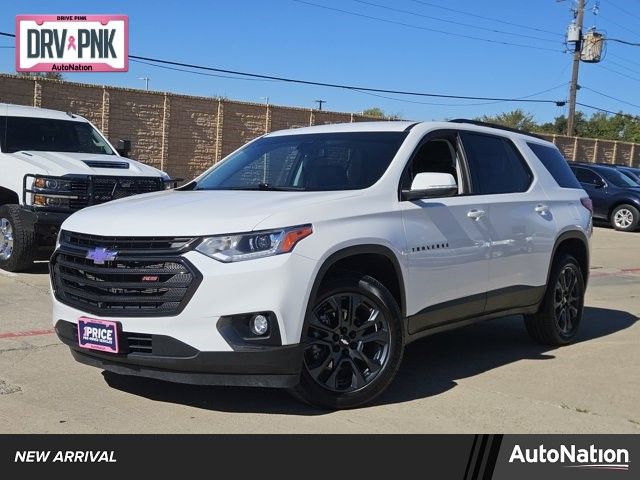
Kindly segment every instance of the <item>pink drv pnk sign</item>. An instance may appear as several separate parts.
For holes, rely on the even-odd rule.
[[[30,72],[48,72],[52,71],[69,72],[128,72],[128,15],[17,15],[16,20],[16,70]]]

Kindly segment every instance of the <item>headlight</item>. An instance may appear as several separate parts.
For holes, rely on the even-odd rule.
[[[311,224],[274,230],[207,237],[197,246],[196,250],[214,259],[227,263],[266,257],[290,252],[300,240],[312,234],[313,230]]]
[[[50,177],[34,177],[33,188],[35,190],[62,191],[69,191],[71,188],[71,181],[62,179]]]
[[[72,184],[71,180],[59,177],[41,176],[33,176],[33,180],[30,191],[28,188],[26,193],[30,193],[31,205],[38,207],[68,208],[70,205],[70,200],[77,199],[78,195],[72,189]]]

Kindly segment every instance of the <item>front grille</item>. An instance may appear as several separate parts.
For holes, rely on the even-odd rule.
[[[75,177],[71,179],[71,183],[70,192],[79,198],[70,200],[69,205],[72,210],[78,210],[85,207],[104,203],[113,200],[123,198],[137,194],[148,193],[159,191],[164,189],[164,181],[159,177],[127,177],[105,176],[91,176],[87,177]],[[113,166],[108,168],[121,168]]]
[[[188,248],[193,238],[142,237],[138,238],[122,237],[99,237],[63,231],[61,235],[61,246],[52,259],[50,265],[55,296],[60,302],[90,313],[106,316],[172,316],[180,313],[194,293],[202,278],[194,266],[178,254]],[[104,248],[115,253],[101,264],[85,257],[96,248]]]
[[[98,204],[117,199],[127,197],[133,195],[158,191],[163,189],[164,185],[161,178],[157,177],[148,178],[146,177],[116,177],[94,176],[92,184],[92,196],[93,204]]]
[[[99,247],[118,251],[121,255],[132,254],[138,254],[142,252],[146,254],[174,254],[184,251],[197,240],[197,237],[112,237],[91,235],[62,230],[60,234],[60,239],[61,245],[67,249],[84,249],[85,253],[88,249]]]

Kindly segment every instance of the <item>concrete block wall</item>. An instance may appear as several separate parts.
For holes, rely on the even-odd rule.
[[[182,95],[106,86],[100,86],[4,74],[0,74],[0,102],[34,106],[72,112],[88,118],[116,145],[119,139],[130,139],[133,145],[132,158],[166,171],[172,176],[188,179],[193,178],[233,151],[256,137],[275,130],[333,123],[379,120],[357,114],[242,102],[213,98]],[[558,146],[567,159],[640,166],[640,144],[551,135],[544,135]]]

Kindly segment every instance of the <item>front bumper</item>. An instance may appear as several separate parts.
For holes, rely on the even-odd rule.
[[[25,206],[21,206],[22,217],[28,224],[32,225],[38,237],[40,246],[54,246],[56,237],[62,224],[73,212],[65,212],[51,211]]]
[[[302,345],[296,345],[272,347],[257,347],[251,350],[231,352],[212,352],[200,351],[171,337],[160,335],[149,335],[149,351],[144,353],[130,352],[119,354],[108,354],[79,347],[77,339],[77,324],[59,319],[55,326],[56,333],[61,341],[70,347],[74,359],[81,363],[96,367],[119,374],[146,377],[178,383],[209,385],[246,386],[288,388],[297,385],[302,365]],[[127,332],[121,332],[121,336],[125,339]]]
[[[194,251],[190,251],[182,255],[202,274],[202,280],[182,311],[172,316],[152,315],[138,316],[109,316],[92,314],[63,303],[53,294],[53,321],[60,339],[71,348],[76,361],[118,373],[156,378],[176,382],[202,384],[289,387],[297,384],[303,361],[303,348],[300,343],[306,308],[317,262],[294,253],[249,261],[225,264]],[[153,338],[153,350],[143,353],[126,351],[122,354],[107,354],[79,347],[77,340],[77,322],[82,316],[118,322],[123,335],[142,335]],[[224,335],[221,319],[246,314],[252,312],[271,312],[277,324],[278,345],[238,345]]]

